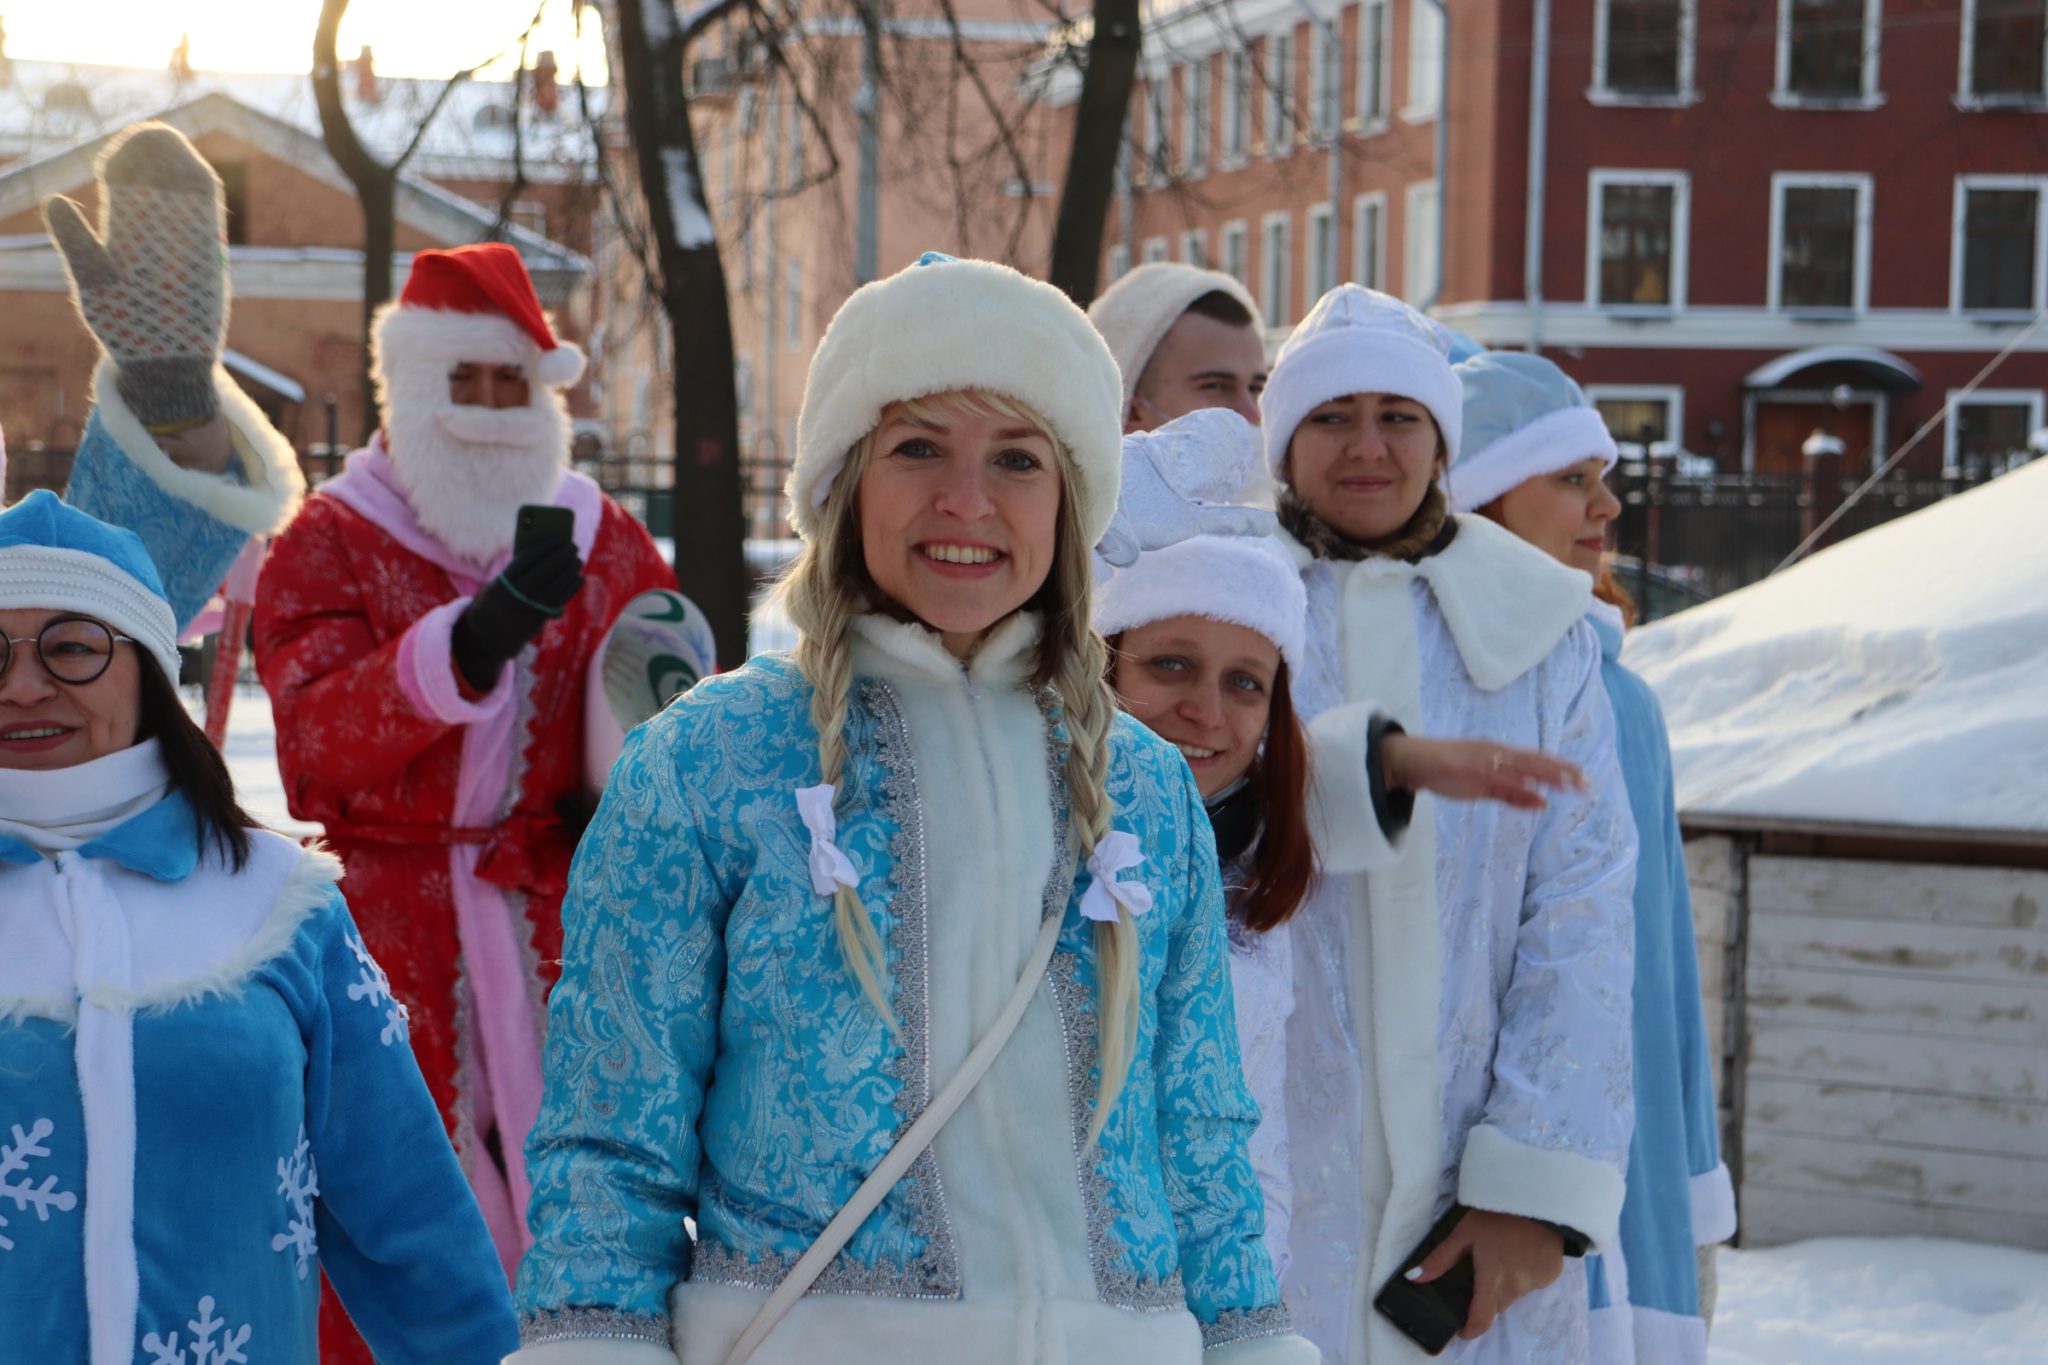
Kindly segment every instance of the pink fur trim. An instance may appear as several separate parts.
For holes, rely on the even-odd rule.
[[[489,693],[476,702],[463,698],[454,673],[451,648],[453,624],[472,599],[466,595],[431,610],[414,623],[401,638],[397,663],[398,682],[409,703],[422,715],[450,724],[470,724],[494,718],[513,705],[513,669],[505,669]]]

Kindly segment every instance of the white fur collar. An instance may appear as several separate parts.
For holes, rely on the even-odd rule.
[[[1329,563],[1340,578],[1358,574],[1398,581],[1419,577],[1428,583],[1469,674],[1481,690],[1498,691],[1539,664],[1590,608],[1592,578],[1561,563],[1483,516],[1456,515],[1457,533],[1444,551],[1413,564],[1384,558]],[[1304,570],[1316,560],[1298,541],[1282,533],[1288,548]]]
[[[1015,687],[1030,675],[1042,623],[1036,614],[1020,610],[995,626],[965,666],[946,649],[939,634],[920,624],[901,622],[875,612],[852,617],[851,625],[855,638],[857,671],[892,681],[951,681],[963,678],[976,687]]]

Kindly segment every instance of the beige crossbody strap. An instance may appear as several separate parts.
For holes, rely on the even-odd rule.
[[[989,1069],[1016,1029],[1049,965],[1059,935],[1061,916],[1048,916],[1012,994],[1000,1014],[947,1083],[799,1259],[744,1330],[726,1359],[726,1365],[744,1365],[785,1315],[804,1294],[945,1125]]]

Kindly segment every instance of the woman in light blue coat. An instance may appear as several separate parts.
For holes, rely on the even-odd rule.
[[[1735,1230],[1732,1188],[1719,1154],[1716,1109],[1689,893],[1674,799],[1671,756],[1661,709],[1651,688],[1618,661],[1628,603],[1604,570],[1605,534],[1620,505],[1602,480],[1617,458],[1615,442],[1576,384],[1548,360],[1522,354],[1484,354],[1456,366],[1463,387],[1466,451],[1450,468],[1446,485],[1454,510],[1482,512],[1562,562],[1594,576],[1600,604],[1590,616],[1602,648],[1602,677],[1614,711],[1619,756],[1640,846],[1635,895],[1634,1022],[1636,1107],[1618,1251],[1589,1263],[1593,1356],[1598,1365],[1698,1365],[1706,1359],[1701,1280],[1712,1259],[1695,1251],[1725,1241]]]

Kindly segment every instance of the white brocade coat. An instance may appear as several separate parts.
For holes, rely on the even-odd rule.
[[[1614,1240],[1632,1120],[1630,1008],[1635,841],[1594,634],[1583,622],[1589,582],[1483,518],[1461,518],[1452,544],[1420,563],[1312,561],[1300,552],[1310,604],[1310,658],[1297,690],[1316,768],[1315,827],[1325,876],[1292,925],[1296,1004],[1288,1026],[1292,1263],[1284,1286],[1297,1323],[1335,1365],[1394,1365],[1428,1358],[1370,1307],[1374,1297],[1452,1201],[1570,1226],[1604,1247]],[[1376,708],[1417,733],[1542,749],[1582,767],[1590,791],[1555,794],[1542,812],[1422,797],[1401,847],[1385,844],[1363,791],[1365,721]],[[1444,1358],[1474,1365],[1545,1365],[1586,1359],[1587,1301],[1581,1262],[1569,1261],[1559,1282],[1514,1304],[1478,1342],[1455,1342]]]

